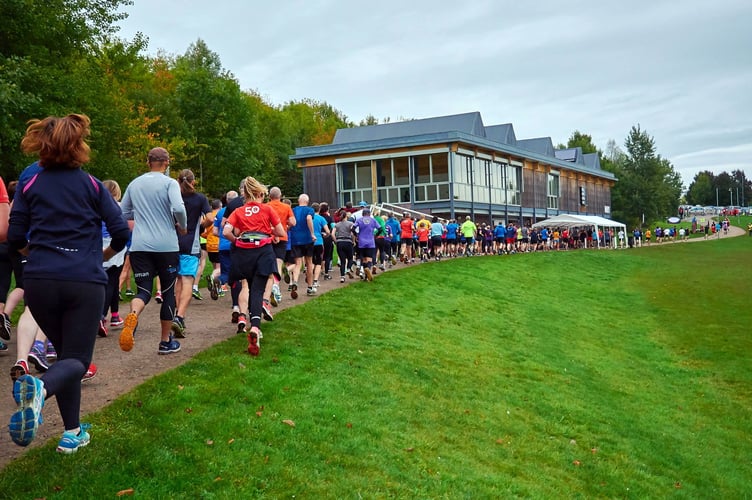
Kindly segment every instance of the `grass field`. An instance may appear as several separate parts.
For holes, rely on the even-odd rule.
[[[84,421],[92,422],[92,444],[70,458],[54,453],[55,440],[8,465],[0,474],[0,493],[7,498],[78,498],[113,497],[121,491],[142,498],[510,498],[747,498],[752,496],[752,310],[752,238],[744,236],[717,241],[617,251],[581,251],[454,259],[409,267],[377,276],[373,283],[357,283],[276,315],[274,323],[267,325],[259,359],[244,354],[245,338],[238,336],[208,350],[180,368],[156,377]]]

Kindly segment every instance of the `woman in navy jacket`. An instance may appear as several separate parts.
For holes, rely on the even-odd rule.
[[[14,382],[13,395],[19,408],[12,414],[9,429],[13,441],[22,446],[28,445],[36,435],[45,399],[54,395],[66,430],[57,448],[59,452],[72,453],[89,442],[90,436],[79,420],[81,396],[81,380],[91,360],[104,302],[107,279],[102,263],[124,247],[130,231],[118,206],[102,183],[80,168],[89,161],[90,148],[85,141],[90,132],[90,119],[84,115],[71,114],[64,117],[49,117],[42,120],[32,120],[21,143],[23,152],[39,154],[38,171],[19,183],[11,212],[8,234],[9,245],[28,255],[24,270],[26,303],[39,326],[54,346],[59,358],[40,379],[27,374],[20,377]],[[102,225],[103,221],[112,238],[109,248],[102,249]]]

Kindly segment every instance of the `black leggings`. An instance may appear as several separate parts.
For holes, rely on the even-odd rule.
[[[27,276],[25,280],[25,302],[37,323],[55,348],[59,358],[40,379],[44,382],[48,398],[54,395],[66,430],[72,430],[79,426],[81,394],[81,379],[91,362],[105,295],[105,284],[32,278]]]
[[[111,314],[115,314],[119,312],[119,278],[123,268],[122,264],[121,266],[111,266],[106,271],[108,279],[105,292],[105,297],[102,316],[105,318],[109,309]]]
[[[346,241],[336,241],[341,276],[345,276],[346,271],[350,269],[354,263],[353,252],[353,243],[348,240]]]
[[[160,309],[160,319],[164,321],[173,321],[176,309],[175,286],[179,256],[178,252],[150,252],[136,251],[129,254],[137,289],[136,297],[140,299],[146,304],[150,301],[155,278],[159,277],[163,303]]]

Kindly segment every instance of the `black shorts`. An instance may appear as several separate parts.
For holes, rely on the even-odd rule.
[[[279,276],[277,268],[276,256],[271,245],[265,245],[261,247],[245,249],[241,248],[235,248],[231,254],[232,261],[231,272],[231,277],[238,281],[242,279],[246,279],[252,282],[255,276],[267,277],[273,274]]]
[[[208,258],[211,263],[216,264],[220,262],[219,252],[208,252]]]
[[[292,245],[292,252],[295,258],[309,257],[313,257],[314,247],[313,243],[302,245]]]
[[[274,244],[273,243],[273,248],[276,258],[284,261],[287,250],[287,241],[280,241]]]

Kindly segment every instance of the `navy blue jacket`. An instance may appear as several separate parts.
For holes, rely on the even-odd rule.
[[[11,211],[8,235],[8,243],[19,250],[29,244],[29,253],[23,275],[28,278],[35,278],[90,282],[107,284],[107,277],[103,268],[102,225],[103,221],[112,238],[111,246],[116,252],[124,248],[129,236],[129,229],[120,208],[100,181],[78,168],[52,166],[41,170],[32,176],[19,182]]]

